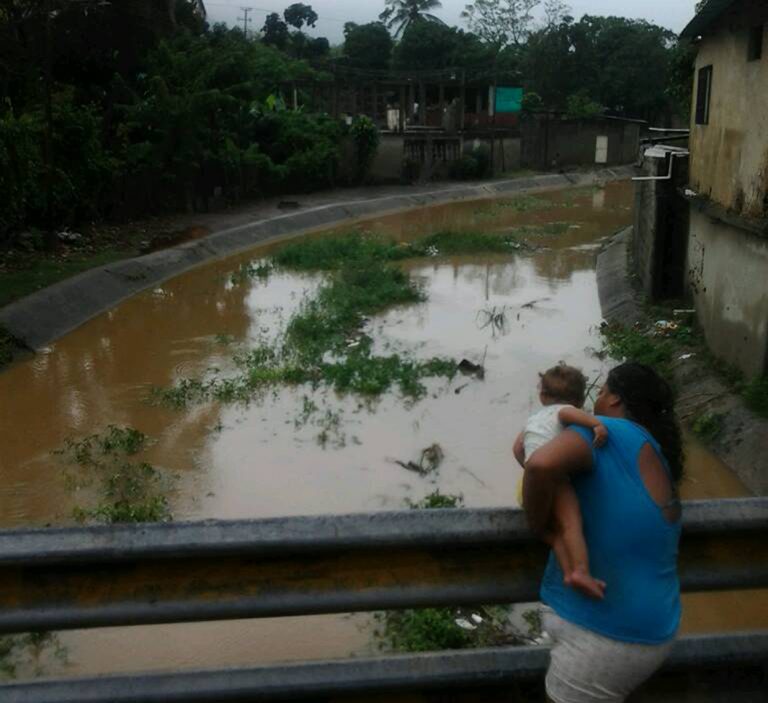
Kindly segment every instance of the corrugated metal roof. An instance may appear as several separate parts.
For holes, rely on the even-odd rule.
[[[688,39],[693,39],[705,33],[708,28],[727,10],[738,0],[709,0],[704,7],[685,28],[681,34],[681,38]]]

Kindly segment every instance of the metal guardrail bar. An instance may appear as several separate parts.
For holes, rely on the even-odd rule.
[[[530,535],[519,510],[443,510],[242,521],[0,532],[0,632],[8,632],[360,611],[425,606],[536,601],[546,548]],[[681,582],[686,591],[768,587],[768,498],[686,503],[680,564]]]
[[[451,689],[458,687],[489,687],[542,678],[548,664],[549,655],[546,647],[514,647],[392,656],[369,659],[355,659],[212,671],[195,671],[34,682],[0,686],[3,703],[219,703],[227,701],[307,700],[339,695]],[[742,669],[751,667],[757,670],[758,684],[768,682],[768,632],[684,637],[676,642],[672,653],[661,674],[683,670],[703,671],[715,668]]]

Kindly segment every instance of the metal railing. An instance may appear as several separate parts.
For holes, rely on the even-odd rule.
[[[490,509],[417,511],[355,515],[60,529],[0,531],[0,633],[361,611],[431,606],[528,602],[536,599],[546,549],[529,534],[520,511]],[[0,686],[0,701],[14,703],[197,701],[309,699],[336,694],[502,684],[514,680],[539,680],[546,666],[547,650],[539,646],[494,649],[217,671],[108,677],[90,680],[21,683]],[[680,563],[681,584],[686,591],[729,590],[768,587],[768,499],[689,502],[685,506]],[[709,670],[718,662],[743,670],[763,684],[768,658],[768,631],[681,639],[667,668]]]

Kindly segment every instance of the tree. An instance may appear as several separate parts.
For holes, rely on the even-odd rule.
[[[421,22],[428,22],[440,24],[446,24],[440,19],[429,11],[443,7],[439,0],[385,0],[386,6],[385,10],[379,15],[379,19],[390,29],[397,27],[394,36],[399,37],[410,25]]]
[[[562,24],[567,17],[571,17],[572,8],[562,0],[545,0],[544,7],[544,21],[545,27],[555,27]]]
[[[263,34],[262,41],[267,44],[283,50],[287,45],[290,37],[287,24],[281,19],[278,13],[271,13],[265,18],[265,23],[262,29]]]
[[[487,46],[475,35],[456,28],[424,22],[413,23],[406,29],[401,40],[393,50],[393,68],[400,70],[407,70],[415,66],[425,69],[487,67],[493,59]]]
[[[301,3],[294,3],[284,10],[283,15],[286,23],[294,27],[299,30],[305,25],[314,28],[319,18],[317,14],[310,5],[306,5]]]
[[[540,0],[475,0],[474,3],[466,5],[462,15],[467,21],[469,29],[494,47],[497,52],[509,45],[521,46],[529,34],[533,18],[532,12],[533,8],[540,4]]]
[[[344,33],[345,39],[343,47],[343,54],[348,64],[360,68],[385,70],[389,65],[394,43],[389,32],[382,22],[373,22],[362,25],[349,22],[344,25]]]

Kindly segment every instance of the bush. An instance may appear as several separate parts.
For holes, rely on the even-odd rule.
[[[380,139],[379,132],[375,124],[370,118],[363,116],[355,118],[350,130],[356,148],[357,164],[356,181],[362,183],[365,181],[372,165],[379,147]]]
[[[457,180],[473,180],[487,177],[490,173],[491,162],[490,151],[487,147],[482,146],[476,148],[469,154],[465,154],[458,160],[452,163],[450,169],[450,176]]]
[[[55,96],[53,104],[52,179],[51,215],[55,222],[70,224],[98,213],[105,182],[108,185],[115,164],[103,149],[101,142],[102,121],[95,106],[75,105],[71,91],[62,91]],[[10,109],[0,116],[0,190],[4,204],[0,212],[0,239],[14,229],[26,226],[45,224],[48,214],[46,198],[46,170],[44,154],[45,119],[41,109],[32,110],[15,117]]]

